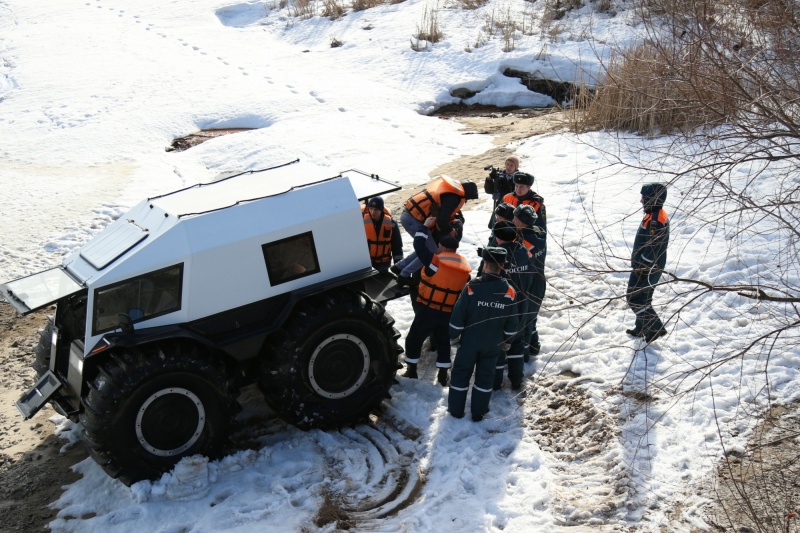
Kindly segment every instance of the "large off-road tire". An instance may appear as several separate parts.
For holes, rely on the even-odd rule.
[[[238,389],[232,374],[220,358],[214,357],[201,347],[193,344],[171,341],[113,353],[99,365],[97,376],[87,384],[88,392],[83,399],[84,409],[80,416],[90,454],[108,474],[119,479],[127,485],[143,479],[151,479],[171,469],[182,457],[196,454],[217,457],[228,437],[231,425],[238,410]]]
[[[49,318],[44,328],[39,333],[39,341],[34,350],[34,359],[32,366],[36,374],[37,378],[42,376],[49,369],[51,354],[53,323]]]
[[[286,421],[303,429],[336,427],[357,422],[379,406],[394,382],[399,354],[403,352],[397,341],[399,334],[393,326],[394,321],[381,304],[375,303],[363,293],[349,290],[337,290],[300,302],[281,331],[272,338],[269,353],[262,363],[260,387],[269,405]]]

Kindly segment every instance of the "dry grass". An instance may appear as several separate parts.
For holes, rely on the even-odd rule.
[[[344,5],[341,0],[322,0],[322,16],[329,18],[331,20],[335,20],[341,18],[346,13],[346,9]]]
[[[288,0],[288,8],[292,16],[297,18],[306,19],[312,18],[315,14],[315,4],[314,0]]]
[[[444,36],[439,24],[437,10],[426,5],[421,22],[418,26],[411,42],[411,46],[413,50],[418,51],[429,48],[429,44],[434,44],[440,41]]]
[[[695,128],[719,123],[735,112],[735,103],[727,95],[731,93],[726,88],[726,80],[713,78],[686,49],[669,58],[663,57],[664,50],[645,43],[615,56],[608,62],[604,82],[598,87],[595,96],[590,99],[588,90],[581,89],[576,100],[576,112],[573,127],[579,131],[598,129],[632,131],[649,134],[655,134]],[[677,76],[673,73],[675,69],[681,69],[681,75]]]
[[[470,10],[474,10],[484,6],[488,0],[454,0],[453,6],[458,9]]]
[[[353,11],[361,11],[382,5],[385,2],[382,0],[352,0],[352,7]]]

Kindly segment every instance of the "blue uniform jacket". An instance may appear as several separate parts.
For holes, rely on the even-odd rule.
[[[646,213],[642,222],[639,226],[634,242],[631,261],[632,270],[650,272],[654,270],[661,270],[665,267],[667,256],[667,248],[669,240],[669,222],[667,214],[662,208],[650,213]]]
[[[485,350],[500,349],[501,343],[509,341],[517,332],[516,302],[515,292],[507,280],[496,275],[484,273],[481,277],[472,281],[465,286],[454,308],[450,321],[450,339],[457,339],[460,335],[462,346]]]

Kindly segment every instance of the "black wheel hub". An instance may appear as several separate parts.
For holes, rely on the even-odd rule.
[[[349,334],[338,334],[329,337],[321,342],[314,351],[309,361],[309,382],[316,392],[325,398],[334,399],[346,397],[356,391],[365,382],[369,370],[370,360],[369,352],[364,342],[356,336]]]
[[[139,410],[136,421],[136,435],[141,445],[150,453],[160,456],[174,456],[182,453],[191,447],[200,437],[205,426],[206,418],[204,406],[199,398],[188,389],[173,387],[160,390],[148,397]]]

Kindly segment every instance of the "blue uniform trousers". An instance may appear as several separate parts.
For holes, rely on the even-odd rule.
[[[538,316],[546,290],[546,281],[543,275],[535,273],[529,295],[529,303],[524,320],[529,332],[527,336],[529,346],[526,346],[525,353],[525,363],[529,360],[530,347],[535,347],[537,352],[540,347],[539,335],[537,329],[537,322]]]
[[[663,328],[663,324],[658,316],[652,306],[652,302],[654,291],[654,287],[659,281],[662,273],[659,271],[648,275],[632,272],[629,281],[626,294],[626,299],[629,306],[636,316],[635,328],[641,331],[645,334],[652,331],[657,331]]]
[[[524,377],[524,351],[526,344],[523,330],[512,339],[510,349],[506,352],[500,351],[496,364],[496,370],[493,385],[494,390],[500,390],[502,385],[505,366],[508,365],[508,375],[512,385],[516,385],[522,382]]]
[[[418,303],[413,306],[415,311],[415,316],[406,337],[405,348],[405,359],[406,363],[418,364],[424,340],[430,335],[436,344],[437,358],[436,367],[441,368],[451,368],[451,357],[449,337],[449,327],[450,313],[432,309],[423,304]]]
[[[472,388],[471,409],[472,416],[483,416],[488,410],[489,403],[491,398],[496,362],[502,351],[499,347],[488,350],[471,348],[463,345],[458,349],[451,373],[450,385],[448,397],[448,411],[453,415],[460,418],[464,415],[467,394],[471,377],[474,369],[475,375],[474,383]]]

